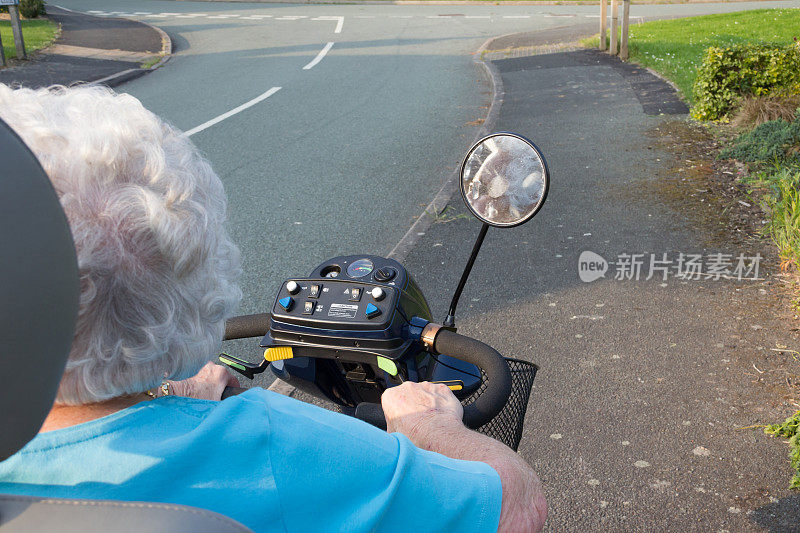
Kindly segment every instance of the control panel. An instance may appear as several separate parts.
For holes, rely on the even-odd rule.
[[[307,279],[291,279],[283,283],[272,309],[272,318],[276,321],[317,328],[336,330],[382,330],[390,326],[399,294],[399,289],[395,286],[370,282],[368,276],[364,275],[364,281],[349,280],[326,277]],[[349,264],[348,270],[354,269],[357,274],[359,266],[354,262]]]

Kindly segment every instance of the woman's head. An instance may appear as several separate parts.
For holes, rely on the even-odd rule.
[[[240,254],[225,230],[226,202],[221,181],[188,138],[145,109],[137,99],[99,87],[12,90],[0,83],[0,117],[16,131],[36,155],[53,184],[68,218],[77,250],[81,281],[81,299],[75,338],[56,402],[68,404],[91,403],[152,388],[166,377],[182,379],[194,374],[213,356],[222,339],[225,319],[232,314],[242,295],[235,281],[240,273]]]

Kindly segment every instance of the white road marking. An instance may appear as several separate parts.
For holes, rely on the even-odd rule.
[[[233,109],[210,120],[200,125],[185,132],[184,136],[189,137],[210,127],[257,104],[262,101],[271,96],[281,89],[281,87],[272,87],[272,88],[255,98]]]
[[[308,70],[312,68],[318,64],[325,56],[330,50],[334,44],[334,42],[328,42],[325,46],[317,55],[312,61],[303,67],[303,70]]]
[[[100,14],[105,13],[104,11],[92,10],[90,10],[86,12],[88,13],[95,14]]]
[[[452,16],[446,15],[434,15],[430,16],[426,16],[426,18],[431,19],[447,19],[452,18]]]
[[[470,16],[468,15],[463,18],[468,19],[489,19],[492,17],[488,16]]]
[[[316,21],[337,21],[337,24],[334,33],[341,33],[343,26],[344,20],[344,16],[321,16],[316,18],[310,19]]]
[[[148,15],[153,13],[151,12],[135,12],[132,14],[137,15]]]
[[[297,20],[305,18],[307,18],[307,16],[295,16],[291,15],[289,16],[284,16],[275,18],[275,20]]]

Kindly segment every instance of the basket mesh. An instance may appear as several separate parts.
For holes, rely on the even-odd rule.
[[[511,393],[505,406],[496,417],[476,430],[481,433],[491,437],[505,444],[516,451],[521,439],[524,421],[533,383],[538,367],[533,363],[506,357],[511,373]],[[461,402],[465,406],[475,401],[485,390],[487,386],[487,375],[482,371],[482,382],[478,390]]]

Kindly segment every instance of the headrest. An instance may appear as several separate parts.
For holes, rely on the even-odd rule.
[[[13,454],[35,436],[53,403],[72,343],[78,307],[79,287],[76,253],[67,220],[50,181],[36,158],[15,132],[0,119],[0,258],[0,429],[0,461]]]

